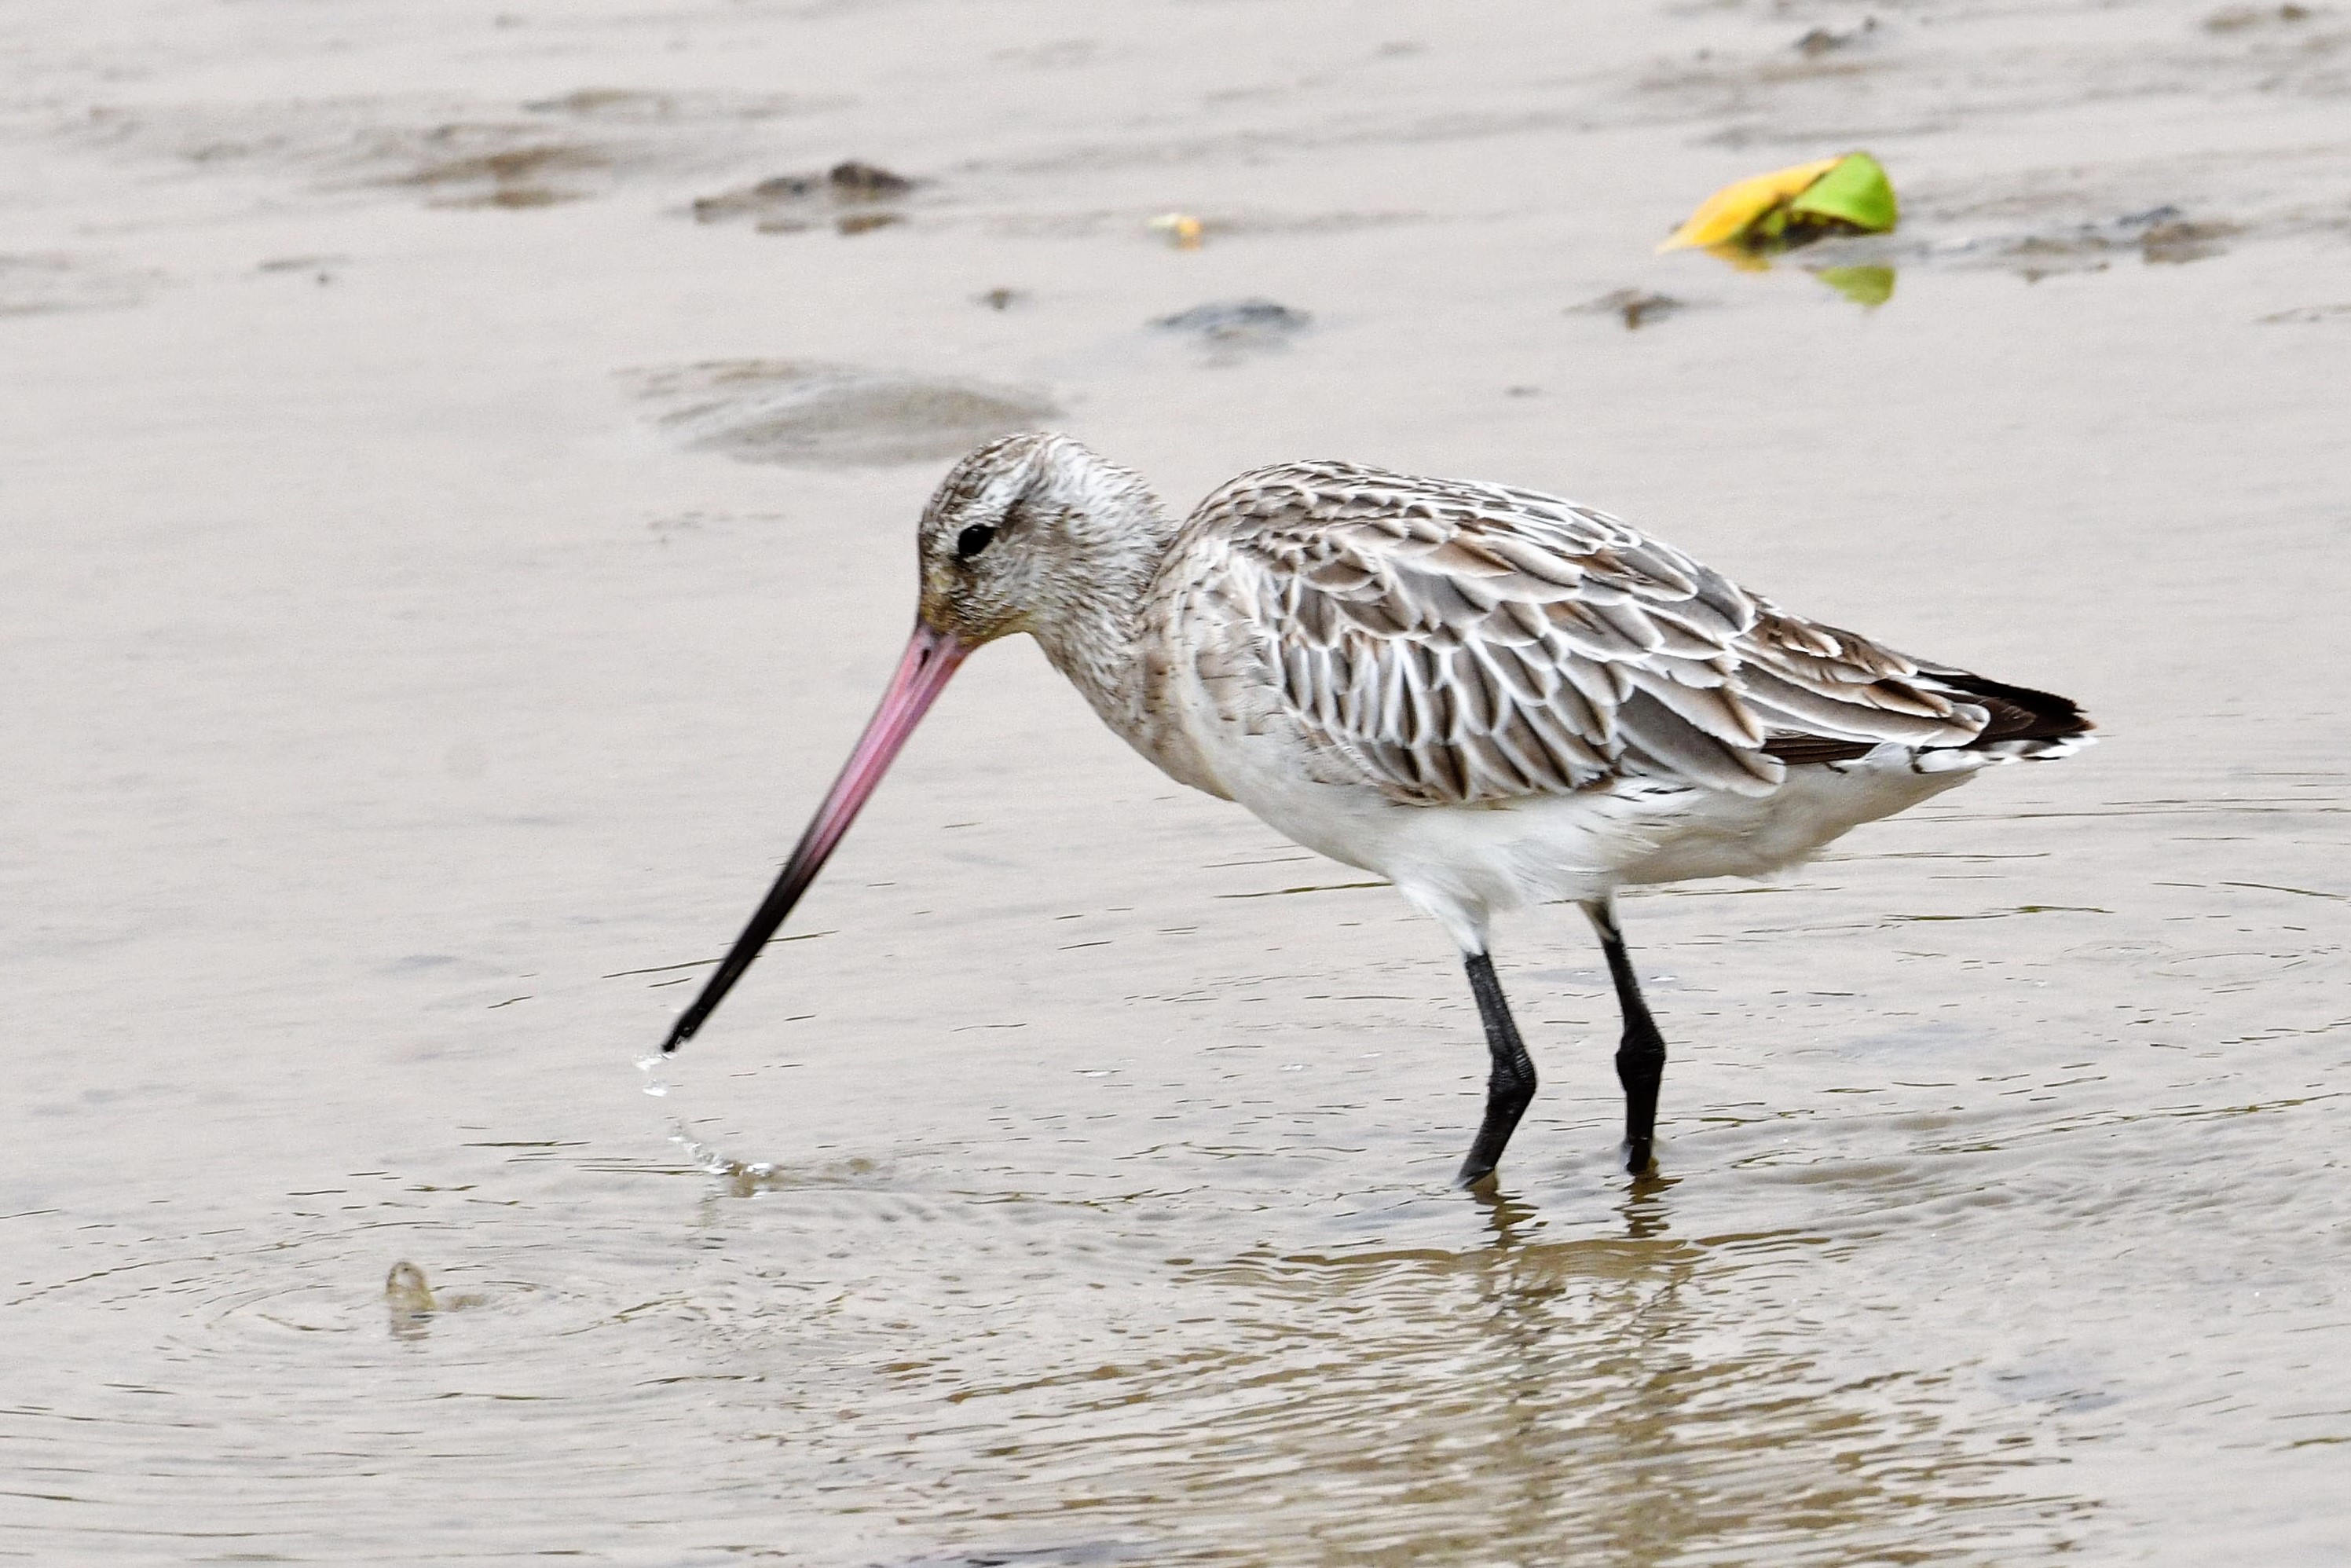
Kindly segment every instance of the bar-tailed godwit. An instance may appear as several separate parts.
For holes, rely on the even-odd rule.
[[[2071,700],[1909,658],[1846,631],[1799,618],[1614,517],[1542,493],[1316,461],[1246,473],[1173,522],[1142,480],[1064,435],[1029,434],[998,440],[959,461],[930,500],[918,527],[920,604],[913,637],[878,710],[756,915],[664,1043],[668,1051],[698,1030],[812,881],[922,715],[974,648],[1026,632],[1112,728],[1174,779],[1242,805],[1299,844],[1381,876],[1445,928],[1461,952],[1492,1056],[1486,1112],[1459,1177],[1468,1186],[1493,1171],[1537,1084],[1488,953],[1489,917],[1532,903],[1575,901],[1597,930],[1621,1006],[1627,1169],[1648,1170],[1665,1051],[1614,919],[1617,889],[1692,878],[1764,875],[1802,862],[1851,828],[1921,802],[1994,763],[2061,757],[2086,744],[2091,725]]]

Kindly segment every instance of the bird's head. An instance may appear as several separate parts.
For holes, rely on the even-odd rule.
[[[1105,461],[1075,440],[1057,434],[1031,433],[1000,438],[960,459],[935,492],[919,523],[920,624],[967,648],[1021,631],[1050,637],[1081,602],[1134,588],[1134,567],[1153,561],[1166,541],[1155,502],[1139,476]]]

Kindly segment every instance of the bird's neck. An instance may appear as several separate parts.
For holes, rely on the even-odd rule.
[[[1155,575],[1179,526],[1165,516],[1155,498],[1137,483],[1107,507],[1097,499],[1086,521],[1085,548],[1032,620],[1031,630],[1050,661],[1081,693],[1107,725],[1147,752],[1142,653],[1141,621]]]

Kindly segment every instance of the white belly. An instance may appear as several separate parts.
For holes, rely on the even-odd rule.
[[[1219,772],[1231,797],[1285,835],[1311,850],[1386,877],[1415,904],[1440,919],[1468,949],[1481,947],[1487,915],[1543,902],[1600,900],[1623,886],[1718,876],[1761,877],[1802,864],[1851,828],[1906,809],[1972,778],[1975,767],[1915,772],[1907,748],[1884,747],[1885,754],[1844,764],[1791,767],[1785,783],[1768,796],[1751,797],[1635,778],[1572,795],[1530,797],[1489,806],[1424,806],[1398,803],[1368,786],[1308,783],[1280,766],[1249,766],[1246,749]]]
[[[1695,798],[1651,850],[1614,870],[1618,884],[1642,884],[1714,876],[1762,877],[1802,864],[1853,827],[1904,810],[1974,777],[1975,767],[1924,772],[1913,770],[1907,748],[1887,748],[1898,754],[1886,758],[1789,768],[1783,785],[1768,796],[1747,797],[1712,791],[1691,791]]]

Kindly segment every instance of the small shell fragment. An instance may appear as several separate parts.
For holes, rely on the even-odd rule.
[[[1204,231],[1201,220],[1194,214],[1177,212],[1172,212],[1151,218],[1145,226],[1168,234],[1170,244],[1178,249],[1193,249],[1199,247]]]

